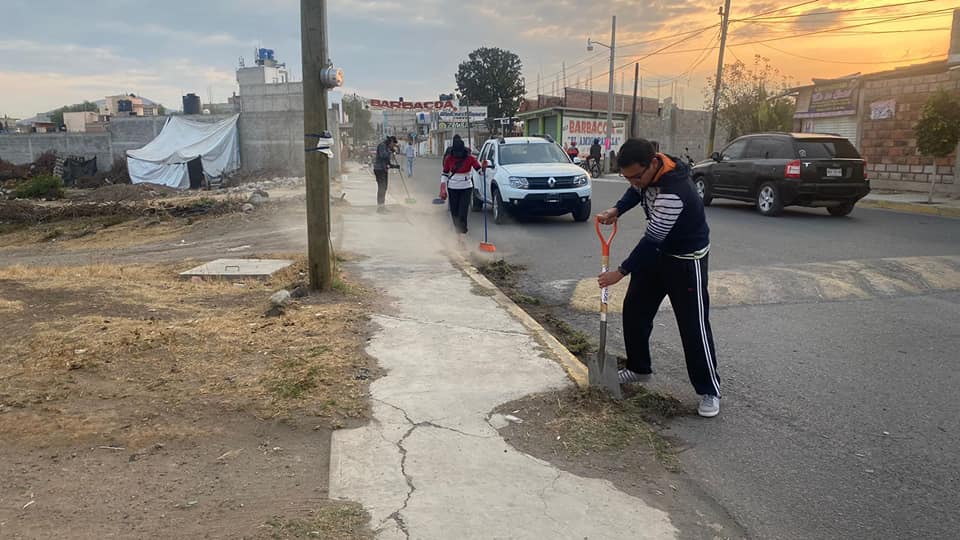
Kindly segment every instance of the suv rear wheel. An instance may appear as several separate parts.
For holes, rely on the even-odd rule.
[[[839,205],[835,206],[827,207],[828,212],[833,216],[840,217],[846,216],[850,214],[854,208],[855,203],[846,203]]]
[[[572,212],[573,217],[576,222],[584,222],[588,220],[591,216],[591,212],[592,208],[590,199],[585,202],[581,202]]]
[[[710,191],[709,183],[705,176],[701,175],[694,178],[694,183],[698,194],[702,199],[704,206],[709,206],[712,202],[713,197]]]
[[[783,209],[783,202],[778,188],[776,184],[772,182],[765,182],[758,188],[756,199],[756,206],[760,213],[765,216],[772,217],[780,215]]]
[[[501,195],[498,189],[494,189],[493,194],[493,206],[492,210],[494,223],[501,225],[506,223],[508,219],[507,210],[504,205]]]

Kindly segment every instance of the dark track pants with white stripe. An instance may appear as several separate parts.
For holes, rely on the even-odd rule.
[[[638,373],[651,373],[651,359],[649,341],[653,328],[653,321],[665,296],[669,296],[681,336],[689,378],[698,395],[720,395],[719,381],[713,336],[709,320],[709,300],[707,285],[708,256],[698,260],[680,259],[663,254],[652,268],[632,273],[628,290],[623,305],[624,336],[627,355],[627,368]]]

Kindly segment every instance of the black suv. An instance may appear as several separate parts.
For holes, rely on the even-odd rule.
[[[826,207],[832,216],[846,216],[853,210],[855,203],[869,193],[870,188],[866,173],[866,163],[848,139],[836,135],[803,133],[764,133],[748,135],[735,139],[722,152],[714,153],[711,160],[698,163],[692,170],[692,176],[705,205],[709,205],[714,197],[753,202],[762,215],[771,216],[779,215],[785,206],[794,205],[813,207]]]

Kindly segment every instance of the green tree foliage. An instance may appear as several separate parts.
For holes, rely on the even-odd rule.
[[[373,138],[374,134],[373,127],[371,121],[371,112],[365,106],[364,100],[360,97],[355,95],[347,95],[342,99],[344,110],[354,127],[354,143],[361,143],[368,142]]]
[[[748,66],[739,60],[732,64],[724,64],[718,114],[719,125],[728,128],[728,137],[732,139],[746,134],[767,131],[792,131],[795,100],[784,95],[789,86],[788,79],[769,63],[769,59],[756,54],[753,66]],[[715,78],[711,76],[708,80],[708,86],[704,93],[708,110],[713,106],[713,90]]]
[[[456,77],[458,92],[462,99],[466,99],[469,104],[488,107],[488,125],[492,130],[495,118],[513,116],[518,111],[525,92],[525,83],[522,73],[522,63],[518,55],[502,49],[485,47],[477,49],[469,54],[468,59],[460,64]]]
[[[64,125],[63,115],[67,112],[95,112],[99,111],[98,106],[94,103],[85,100],[83,103],[64,106],[53,111],[50,114],[51,121],[58,127]]]
[[[960,140],[960,102],[951,94],[942,90],[930,97],[922,109],[920,118],[914,129],[917,139],[917,147],[920,153],[934,158],[942,158],[947,156],[955,150]],[[936,175],[930,175],[930,189],[928,197],[928,204],[933,202]]]
[[[960,101],[953,95],[945,91],[941,90],[929,98],[922,110],[920,119],[915,127],[915,133],[917,137],[917,147],[921,154],[934,157],[945,157],[955,151],[960,140]]]

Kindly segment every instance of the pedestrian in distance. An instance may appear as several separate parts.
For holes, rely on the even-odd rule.
[[[466,235],[468,231],[468,225],[467,220],[474,188],[471,171],[481,169],[481,165],[468,149],[462,139],[455,138],[449,153],[444,159],[441,180],[441,199],[449,198],[449,208],[455,228],[458,234],[458,244],[461,249],[466,248]]]
[[[377,197],[378,213],[386,213],[386,208],[385,201],[388,188],[388,170],[394,166],[392,163],[392,156],[395,151],[397,138],[388,135],[385,140],[378,145],[375,152],[373,167],[374,173],[378,187]]]
[[[626,367],[618,373],[621,384],[647,382],[653,373],[649,344],[654,319],[664,298],[669,297],[679,327],[689,378],[701,401],[697,412],[704,417],[718,416],[720,407],[720,380],[717,370],[716,352],[709,317],[708,275],[709,231],[703,204],[690,177],[689,168],[682,160],[657,152],[652,142],[642,139],[630,139],[621,146],[617,161],[622,175],[632,184],[614,207],[597,215],[602,224],[613,224],[630,209],[640,205],[647,216],[647,229],[636,247],[617,269],[600,275],[597,282],[601,288],[613,285],[630,275],[629,287],[623,302],[623,331],[627,356]]]
[[[415,156],[416,155],[415,150],[414,142],[412,141],[408,143],[405,149],[406,162],[407,166],[407,177],[413,177],[413,171]]]
[[[569,146],[566,150],[566,152],[572,161],[575,158],[579,157],[579,150],[577,147],[576,141],[571,141]]]

